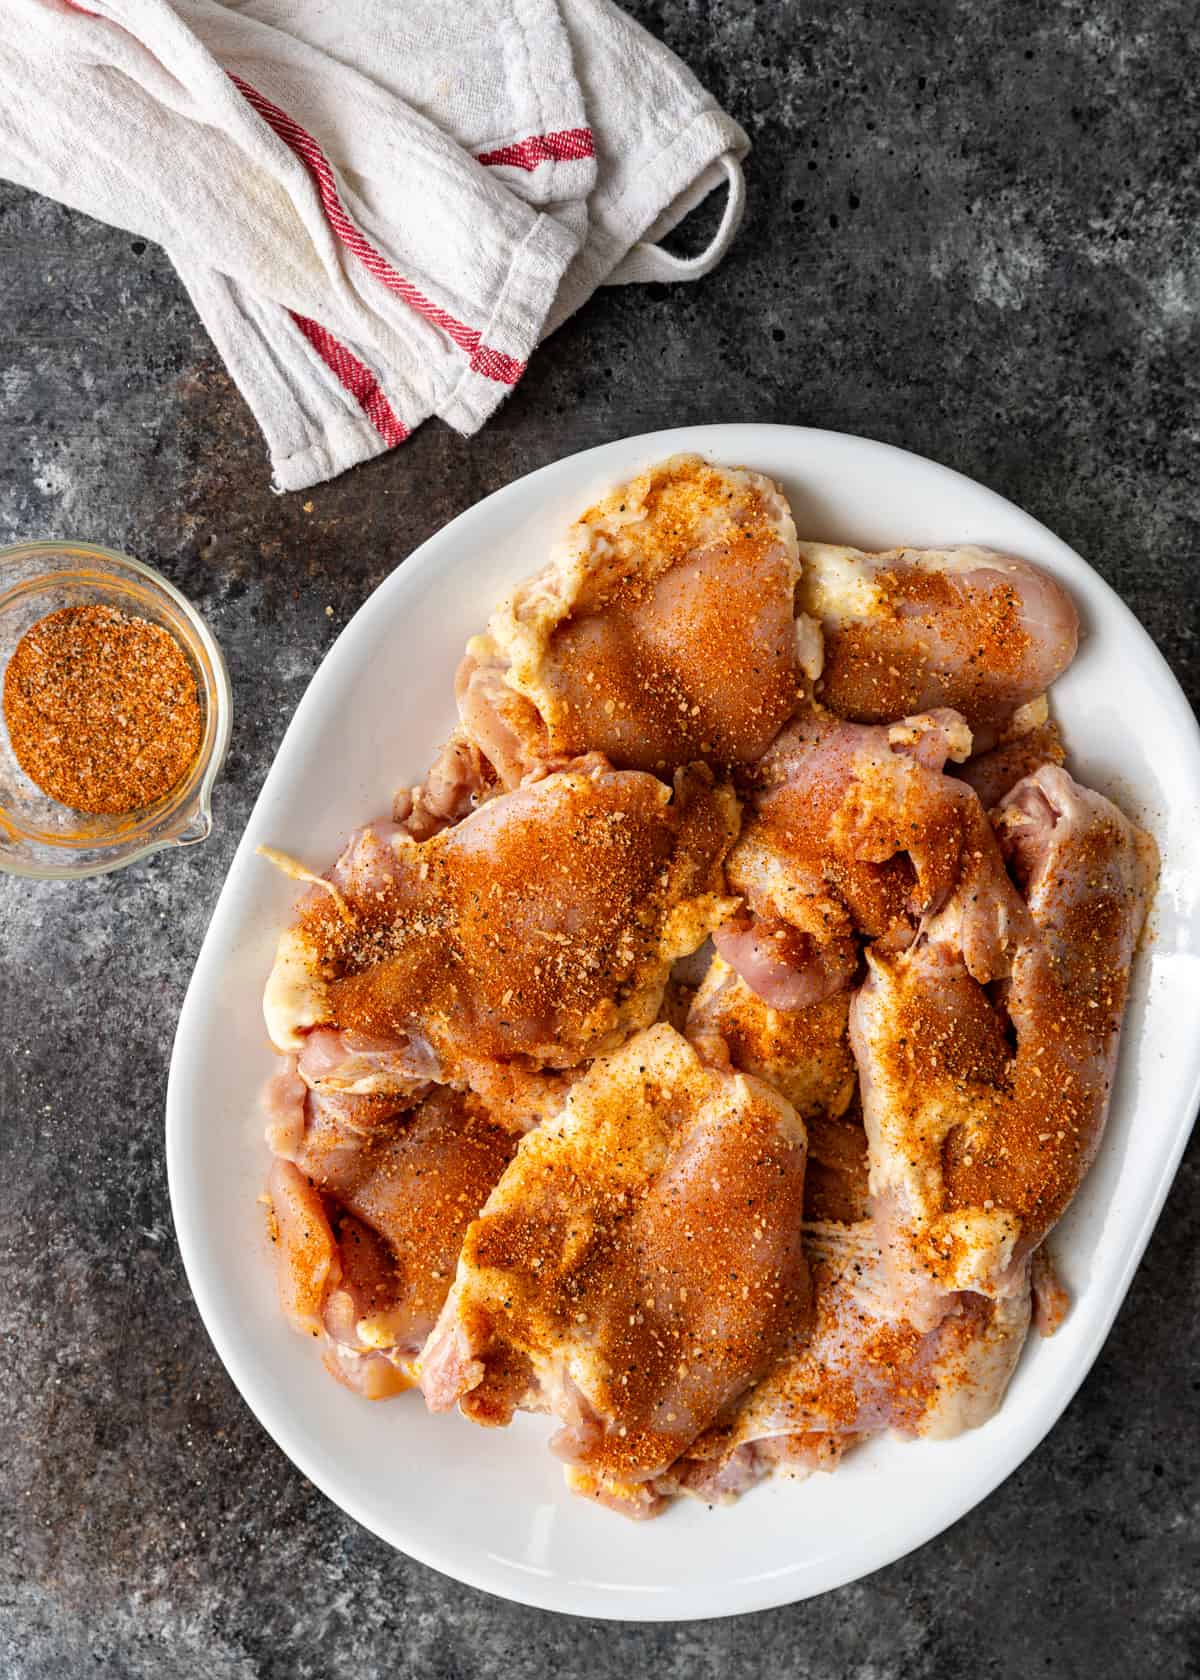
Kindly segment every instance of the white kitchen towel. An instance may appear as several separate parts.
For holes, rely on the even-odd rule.
[[[278,488],[302,489],[397,444],[433,413],[464,433],[478,429],[520,377],[535,346],[603,283],[696,278],[720,261],[741,218],[744,136],[673,54],[604,0],[144,0],[0,0],[0,174],[165,246],[265,435]],[[722,180],[730,185],[724,217],[707,251],[691,261],[671,257],[657,241]]]

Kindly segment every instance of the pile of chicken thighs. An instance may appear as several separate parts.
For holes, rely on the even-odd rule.
[[[828,1470],[869,1435],[946,1436],[983,1422],[998,1407],[1032,1319],[1048,1335],[1068,1307],[1042,1244],[1086,1175],[1104,1129],[1132,960],[1155,879],[1154,845],[1106,798],[1072,779],[1045,695],[1076,652],[1077,614],[1060,585],[1024,561],[979,548],[864,552],[798,540],[786,499],[766,477],[681,455],[618,488],[574,525],[548,566],[513,591],[467,648],[455,682],[461,723],[420,786],[399,791],[391,815],[355,832],[325,878],[310,875],[266,986],[265,1015],[282,1066],[267,1088],[271,1218],[283,1311],[344,1384],[377,1400],[417,1386],[430,1409],[501,1427],[520,1409],[549,1413],[570,1488],[634,1517],[654,1515],[679,1493],[727,1501],[769,1474]]]

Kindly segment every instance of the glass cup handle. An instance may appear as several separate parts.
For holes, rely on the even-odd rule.
[[[207,798],[202,798],[197,803],[183,827],[172,836],[172,844],[179,846],[189,846],[204,841],[211,832],[213,824],[211,810]]]

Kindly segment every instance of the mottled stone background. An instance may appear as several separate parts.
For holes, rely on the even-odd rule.
[[[809,0],[645,0],[631,9],[687,59],[752,133],[748,222],[721,272],[694,287],[603,293],[541,351],[516,394],[482,436],[465,441],[432,424],[391,457],[306,496],[273,497],[259,439],[160,251],[13,189],[0,188],[0,541],[63,533],[126,548],[159,566],[198,602],[226,648],[237,701],[233,743],[208,846],[78,886],[0,883],[0,1326],[0,1672],[5,1680],[455,1677],[790,1674],[825,1679],[1152,1675],[1165,1680],[1200,1674],[1200,1513],[1197,1153],[1190,1155],[1108,1346],[1057,1430],[987,1504],[912,1558],[825,1599],[745,1620],[653,1628],[567,1621],[489,1600],[392,1553],[324,1502],[260,1432],[217,1362],[193,1308],[174,1244],[163,1165],[162,1102],[176,1013],[231,852],[291,711],[341,625],[389,570],[446,520],[515,476],[594,442],[683,422],[757,419],[818,424],[891,441],[946,462],[1019,502],[1089,558],[1140,616],[1196,699],[1200,349],[1200,186],[1194,0]]]

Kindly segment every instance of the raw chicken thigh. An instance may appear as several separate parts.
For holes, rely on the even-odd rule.
[[[618,766],[666,773],[699,758],[724,767],[755,762],[794,709],[817,644],[812,625],[795,621],[794,595],[799,574],[794,523],[784,497],[770,480],[746,470],[712,466],[696,455],[680,455],[663,462],[606,497],[569,530],[561,557],[516,590],[493,616],[487,634],[470,642],[456,685],[463,728],[511,786],[540,761],[599,750]]]
[[[281,1302],[290,1324],[322,1342],[326,1365],[340,1380],[370,1398],[385,1398],[414,1385],[414,1363],[449,1292],[463,1235],[515,1151],[518,1138],[494,1122],[474,1096],[440,1089],[409,1110],[392,1098],[364,1096],[323,1097],[307,1090],[292,1061],[267,1087],[268,1139],[276,1153],[268,1182]]]
[[[302,1076],[313,1057],[313,1028],[320,1028],[321,1090],[397,1090],[410,1096],[415,1082],[468,1083],[493,1095],[497,1082],[573,1065],[613,1046],[655,1018],[672,960],[699,946],[730,905],[722,892],[721,861],[738,825],[736,800],[703,767],[677,773],[675,788],[644,773],[614,771],[593,758],[493,799],[453,827],[419,843],[393,825],[372,825],[353,838],[331,875],[302,901],[296,924],[283,936],[264,1002],[268,1028],[278,1049],[300,1052]]]
[[[805,1346],[764,1379],[746,1399],[731,1427],[700,1441],[675,1472],[681,1490],[716,1503],[735,1497],[777,1468],[796,1476],[835,1468],[843,1452],[875,1434],[891,1431],[901,1436],[944,1439],[985,1422],[998,1408],[1023,1346],[1032,1315],[1027,1263],[1019,1290],[1000,1302],[969,1293],[956,1296],[935,1328],[923,1332],[894,1311],[878,1241],[870,1221],[851,1224],[819,1223],[806,1226],[805,1244],[813,1279],[816,1324]]]
[[[937,1326],[922,1332],[895,1308],[879,1243],[869,1216],[866,1139],[860,1116],[852,1110],[841,1117],[811,1120],[804,1198],[804,1243],[814,1287],[814,1322],[811,1334],[746,1396],[729,1426],[714,1428],[696,1442],[662,1482],[711,1503],[727,1503],[776,1470],[792,1478],[835,1469],[844,1453],[875,1434],[891,1432],[903,1438],[945,1438],[984,1423],[1000,1405],[1030,1325],[1032,1298],[1037,1298],[1039,1328],[1052,1334],[1066,1299],[1041,1251],[1026,1267],[1021,1288],[999,1303],[969,1292],[955,1296]]]
[[[964,936],[979,920],[976,886],[967,880],[906,951],[870,950],[868,977],[852,1005],[851,1029],[871,1150],[871,1190],[895,1298],[919,1329],[936,1324],[959,1290],[971,1289],[1000,1300],[1023,1290],[1027,1259],[1068,1205],[1093,1159],[1106,1117],[1134,948],[1143,922],[1156,868],[1152,844],[1105,797],[1081,787],[1061,768],[1048,764],[1018,784],[1001,804],[998,830],[1028,907],[1016,941],[971,948]]]
[[[1009,920],[1022,921],[1024,908],[1006,876],[985,815],[974,792],[962,781],[941,773],[947,756],[966,758],[971,739],[960,715],[947,709],[876,727],[847,723],[818,708],[806,708],[784,731],[759,766],[747,821],[725,867],[730,887],[744,895],[749,914],[720,929],[713,939],[720,953],[765,1002],[792,1009],[829,995],[854,979],[860,960],[857,935],[906,943],[918,918],[940,907],[960,886],[968,959],[976,968],[988,961],[985,946],[1010,940]]]
[[[949,706],[964,715],[979,752],[993,745],[1018,709],[1042,694],[1075,656],[1079,619],[1069,595],[1054,579],[1027,562],[983,548],[901,549],[876,554],[828,544],[800,543],[803,571],[798,604],[820,624],[824,633],[824,664],[817,695],[837,715],[862,723],[883,723],[925,710]]]
[[[667,1024],[642,1032],[576,1082],[559,1114],[528,1135],[465,1240],[455,1285],[422,1359],[422,1387],[431,1409],[459,1408],[479,1424],[506,1424],[517,1407],[551,1411],[561,1423],[551,1446],[566,1462],[571,1487],[635,1516],[652,1515],[663,1501],[654,1484],[699,1434],[728,1417],[742,1396],[808,1328],[811,1294],[800,1234],[806,1151],[804,1125],[783,1098],[758,1081],[705,1068],[690,1045]]]

